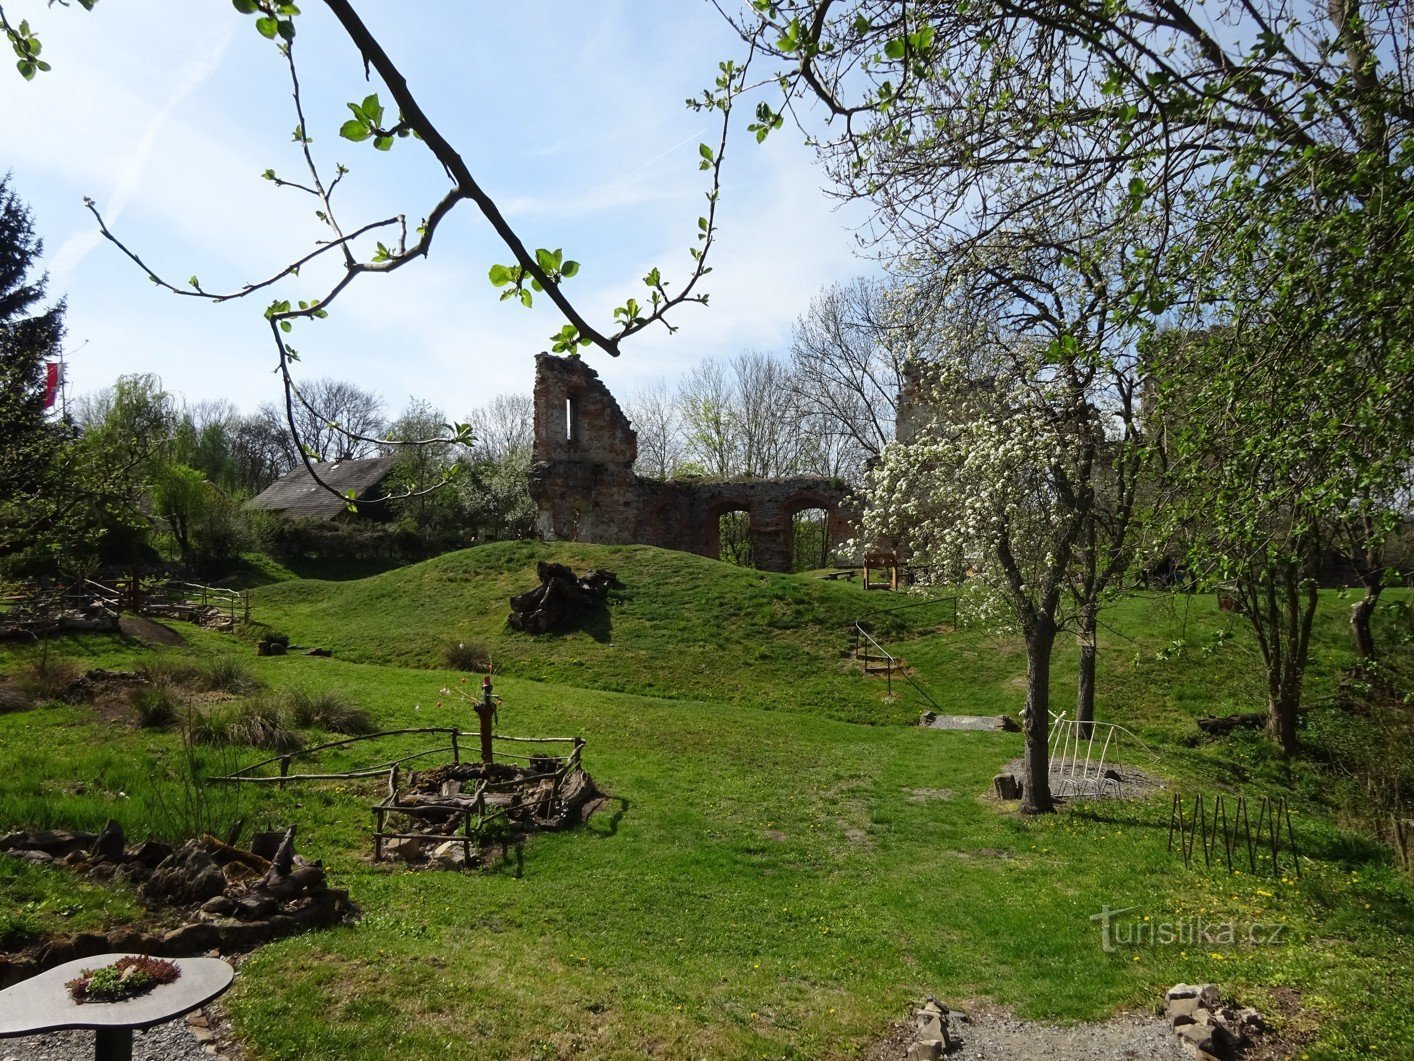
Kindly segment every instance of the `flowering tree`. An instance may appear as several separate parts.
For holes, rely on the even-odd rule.
[[[1126,566],[1140,439],[1135,405],[1132,348],[1111,324],[1109,296],[1078,257],[1054,252],[1065,242],[1057,236],[1049,252],[1038,252],[1034,232],[1016,232],[984,257],[972,256],[951,270],[941,291],[919,290],[905,316],[926,359],[907,432],[886,448],[871,478],[864,528],[867,540],[893,542],[938,580],[965,582],[980,605],[1008,616],[1024,637],[1027,653],[1025,813],[1051,811],[1047,760],[1052,648],[1071,603],[1090,652],[1080,694],[1085,719],[1093,717],[1093,632],[1102,593]]]

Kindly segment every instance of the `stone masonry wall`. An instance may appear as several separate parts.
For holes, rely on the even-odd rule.
[[[602,544],[645,544],[716,557],[720,554],[719,519],[724,513],[741,510],[749,512],[754,562],[762,570],[788,571],[791,565],[793,516],[803,509],[825,509],[830,541],[841,541],[852,532],[852,513],[846,509],[845,491],[838,481],[813,477],[766,480],[663,481],[641,478],[632,471],[637,452],[636,432],[596,372],[579,358],[540,354],[536,361],[534,444],[529,489],[539,509],[538,529],[545,540],[571,540]]]

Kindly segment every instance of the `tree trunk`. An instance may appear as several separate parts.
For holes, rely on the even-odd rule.
[[[1382,590],[1382,580],[1365,582],[1365,596],[1354,604],[1351,609],[1350,622],[1356,653],[1364,659],[1373,661],[1376,657],[1376,650],[1371,625],[1371,619]]]
[[[1093,603],[1087,603],[1080,609],[1077,642],[1079,653],[1079,669],[1075,718],[1079,724],[1080,736],[1086,740],[1090,736],[1095,715],[1095,689],[1097,606]]]
[[[1280,647],[1278,651],[1268,655],[1269,718],[1268,731],[1277,744],[1283,758],[1290,758],[1296,753],[1298,712],[1309,649],[1310,634],[1317,603],[1317,595],[1314,579],[1304,578],[1299,563],[1289,562],[1270,572],[1266,595],[1269,603],[1269,644]]]
[[[1055,635],[1055,624],[1049,617],[1042,617],[1027,632],[1027,694],[1024,725],[1025,741],[1024,788],[1020,810],[1021,814],[1037,814],[1054,812],[1054,807],[1049,786],[1049,768],[1048,753],[1050,664]]]

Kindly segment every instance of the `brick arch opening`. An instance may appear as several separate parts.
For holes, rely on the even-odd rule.
[[[785,521],[783,526],[786,555],[791,558],[791,570],[809,570],[828,566],[834,549],[844,538],[838,497],[820,492],[810,491],[791,496],[784,504]],[[810,517],[807,526],[801,516],[815,513],[819,515]],[[812,552],[810,557],[801,555],[807,551]],[[809,544],[803,539],[809,535]]]
[[[749,501],[742,499],[721,502],[712,506],[706,514],[706,537],[707,555],[717,559],[747,567],[753,566],[756,559],[753,538],[756,528],[756,516]]]

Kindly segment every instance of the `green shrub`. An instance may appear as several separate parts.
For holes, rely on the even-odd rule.
[[[331,732],[348,735],[363,735],[375,732],[378,726],[371,713],[351,702],[343,692],[335,690],[321,690],[313,693],[301,690],[289,694],[290,719],[293,725],[303,728],[317,727]]]
[[[455,670],[475,672],[489,672],[491,662],[490,651],[484,644],[473,642],[453,642],[444,647],[443,656],[447,667]]]

